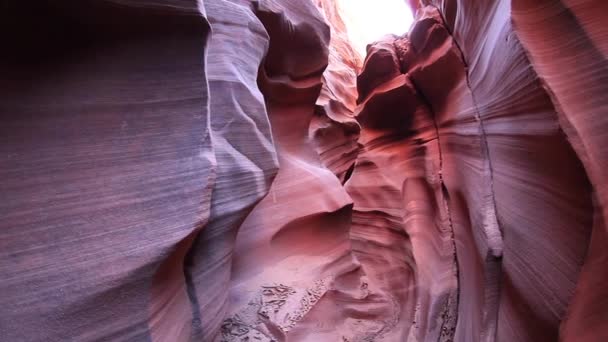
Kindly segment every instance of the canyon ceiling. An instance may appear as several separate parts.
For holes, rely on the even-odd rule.
[[[599,0],[409,0],[416,17],[410,32],[402,36],[389,35],[368,45],[366,57],[354,51],[337,5],[331,0],[51,0],[2,2],[3,51],[0,57],[0,341],[86,341],[319,342],[398,341],[608,341],[608,1]]]

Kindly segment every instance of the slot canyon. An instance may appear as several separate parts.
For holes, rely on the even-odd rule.
[[[0,2],[3,47],[0,60],[0,341],[393,342],[608,341],[608,7],[606,0],[405,0],[415,18],[406,34],[387,34],[368,44],[364,56],[355,49],[340,1],[326,0],[42,0]]]

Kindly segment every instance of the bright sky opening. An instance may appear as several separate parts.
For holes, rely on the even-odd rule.
[[[405,0],[338,0],[342,16],[347,28],[349,37],[355,48],[363,58],[366,54],[366,47],[368,44],[378,40],[383,36],[387,34],[391,34],[402,35],[408,31],[413,21],[413,15]]]

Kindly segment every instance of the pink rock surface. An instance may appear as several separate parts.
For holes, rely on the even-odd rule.
[[[403,36],[388,35],[369,45],[364,59],[352,48],[337,4],[330,0],[192,0],[176,1],[86,0],[6,3],[1,14],[5,52],[0,57],[0,116],[0,218],[0,341],[124,340],[181,341],[595,341],[608,341],[608,266],[607,237],[608,189],[604,174],[608,161],[607,97],[608,7],[600,0],[408,0],[417,15],[410,32]]]

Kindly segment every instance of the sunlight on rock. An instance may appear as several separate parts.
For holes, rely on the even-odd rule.
[[[366,54],[366,46],[387,34],[391,34],[402,35],[408,31],[413,21],[413,15],[411,10],[404,0],[376,0],[372,2],[359,0],[338,0],[344,21],[347,27],[348,34],[356,50],[364,57]]]

